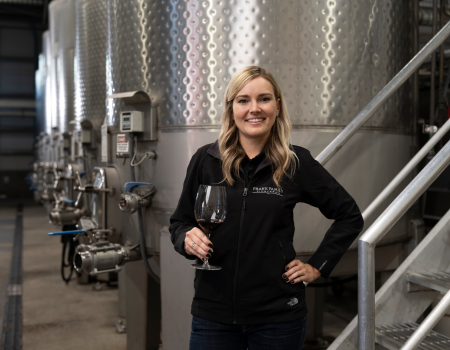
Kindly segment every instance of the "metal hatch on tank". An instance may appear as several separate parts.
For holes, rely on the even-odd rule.
[[[116,169],[112,167],[96,167],[92,176],[94,180],[93,185],[80,190],[91,193],[90,209],[91,219],[95,227],[106,230],[112,230],[115,232],[107,237],[109,242],[120,243],[121,241],[121,212],[118,206],[120,199],[120,180],[119,175]]]
[[[82,185],[82,178],[85,173],[82,171],[83,167],[82,165],[75,163],[68,163],[64,174],[59,177],[58,181],[62,181],[62,189],[61,193],[55,202],[55,206],[49,215],[50,221],[52,224],[60,226],[69,225],[75,225],[81,217],[88,215],[88,210],[83,206],[84,202],[83,193],[79,192],[77,196],[74,188]]]

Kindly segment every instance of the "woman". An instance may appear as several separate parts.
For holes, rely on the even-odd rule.
[[[190,349],[271,349],[296,350],[302,348],[306,331],[305,282],[312,282],[320,276],[327,277],[363,227],[363,220],[358,207],[353,199],[321,165],[313,159],[308,150],[289,144],[291,125],[287,109],[278,84],[267,70],[252,65],[241,70],[231,80],[226,90],[222,129],[218,141],[200,148],[190,161],[179,204],[171,219],[170,233],[175,250],[189,259],[210,259],[211,264],[222,266],[220,271],[196,271],[195,294],[191,310],[193,316]],[[293,210],[297,202],[307,203],[318,208],[329,219],[335,219],[317,250],[306,264],[297,260],[293,244],[294,227]],[[194,215],[194,204],[199,184],[226,186],[228,211],[225,222],[216,229],[209,240],[198,227]]]

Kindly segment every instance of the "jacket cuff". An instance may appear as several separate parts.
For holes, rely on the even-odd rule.
[[[194,255],[191,255],[187,254],[184,248],[184,242],[186,237],[186,233],[192,229],[193,227],[186,229],[185,231],[179,234],[174,244],[174,248],[179,254],[183,255],[186,259],[193,260],[197,259],[198,257]]]
[[[321,277],[326,278],[328,278],[333,268],[331,262],[323,258],[313,255],[309,260],[307,263],[308,264],[315,268],[321,273]]]

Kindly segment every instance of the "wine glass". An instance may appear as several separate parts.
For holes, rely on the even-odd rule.
[[[194,209],[195,217],[202,230],[209,238],[213,230],[215,230],[219,225],[223,223],[226,217],[227,209],[227,205],[226,188],[222,186],[218,186],[200,185],[198,190]],[[210,265],[207,258],[203,264],[193,264],[192,267],[203,270],[220,270],[222,267]]]

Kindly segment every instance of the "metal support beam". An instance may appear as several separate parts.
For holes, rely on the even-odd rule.
[[[414,273],[408,273],[406,276],[408,283],[414,283],[430,289],[438,291],[443,293],[447,293],[450,289],[450,275],[445,277],[447,277],[447,281],[429,275]]]
[[[33,99],[0,99],[0,108],[26,108],[35,109],[36,107],[36,101]]]

